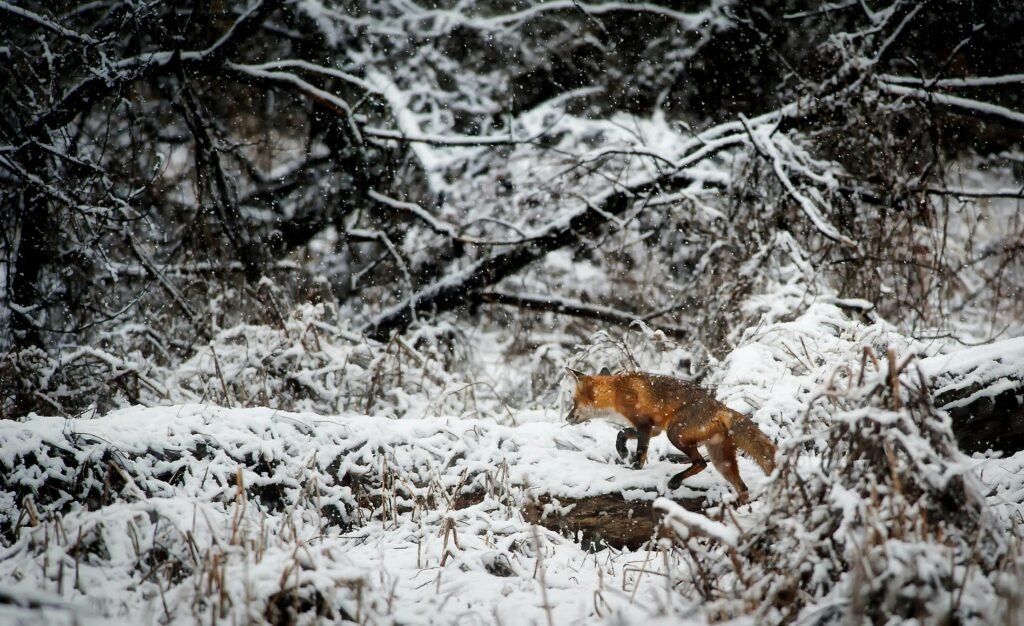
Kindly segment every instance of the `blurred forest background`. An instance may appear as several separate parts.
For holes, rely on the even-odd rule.
[[[632,350],[671,355],[656,363],[663,371],[698,378],[760,320],[782,319],[814,301],[829,301],[866,320],[883,319],[917,341],[971,344],[1024,333],[1024,220],[1020,205],[1024,184],[1024,6],[1014,0],[861,2],[698,0],[647,3],[506,0],[376,1],[100,2],[0,2],[0,416],[69,415],[127,405],[197,400],[332,412],[354,407],[402,412],[393,390],[468,381],[474,396],[513,406],[555,405],[562,366],[606,341],[615,367],[649,365]],[[483,381],[481,362],[510,364],[502,377]]]

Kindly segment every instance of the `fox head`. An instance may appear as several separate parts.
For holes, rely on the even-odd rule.
[[[572,376],[576,383],[575,394],[569,412],[566,417],[566,421],[571,424],[576,424],[584,422],[596,417],[601,417],[604,412],[596,403],[596,392],[594,384],[594,376],[588,375],[570,368],[566,368],[567,372]],[[597,376],[605,376],[610,375],[610,371],[605,366]]]

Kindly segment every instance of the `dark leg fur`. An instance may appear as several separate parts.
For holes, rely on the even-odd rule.
[[[635,428],[627,428],[619,431],[616,441],[616,449],[621,458],[627,459],[629,455],[627,444],[628,439],[637,439],[636,453],[633,460],[632,466],[636,469],[642,468],[646,461],[647,453],[649,445],[651,428],[637,427]]]
[[[683,471],[678,473],[671,478],[668,483],[668,488],[673,490],[679,488],[684,480],[704,470],[707,466],[707,462],[699,452],[697,445],[687,445],[683,446],[676,444],[692,461],[692,465]]]
[[[646,462],[651,430],[650,428],[637,428],[637,441],[636,456],[633,463],[633,469],[641,469]]]
[[[630,439],[638,437],[639,433],[636,428],[626,428],[619,431],[616,441],[616,449],[621,459],[626,459],[628,455],[627,442]]]

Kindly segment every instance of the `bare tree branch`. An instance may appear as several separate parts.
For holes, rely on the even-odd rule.
[[[185,300],[181,294],[156,266],[140,247],[134,237],[130,233],[127,237],[132,251],[145,270],[147,274],[158,281],[162,287],[190,321],[194,323],[197,316],[193,309]]]
[[[545,296],[538,296],[489,291],[474,294],[473,298],[480,303],[498,304],[533,310],[553,312],[562,315],[592,319],[626,326],[630,326],[645,319],[644,315],[634,314],[609,307],[593,305],[575,300]],[[670,325],[646,324],[654,329],[662,331],[668,336],[682,340],[690,337],[690,333],[687,329]]]

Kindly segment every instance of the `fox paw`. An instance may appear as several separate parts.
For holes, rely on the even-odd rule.
[[[627,454],[620,457],[614,461],[618,464],[628,466],[634,469],[642,469],[645,460],[632,454]]]

